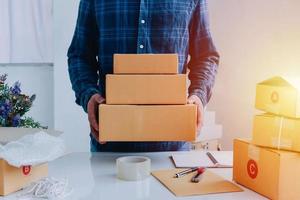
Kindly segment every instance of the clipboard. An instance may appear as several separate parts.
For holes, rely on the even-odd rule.
[[[209,152],[205,151],[193,151],[193,152],[174,154],[171,157],[176,168],[182,168],[201,167],[210,168],[232,168],[233,164],[233,152],[231,151],[213,151]]]
[[[244,190],[235,184],[208,170],[203,173],[200,182],[196,183],[191,182],[191,178],[198,172],[194,172],[180,178],[174,178],[175,174],[183,170],[184,169],[165,169],[167,170],[152,171],[152,175],[157,179],[170,191],[176,196],[188,196],[197,195],[214,194],[218,193],[241,192]]]

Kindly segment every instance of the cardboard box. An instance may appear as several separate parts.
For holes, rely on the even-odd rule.
[[[27,186],[33,182],[45,177],[48,176],[48,166],[47,164],[43,164],[38,166],[30,167],[32,166],[26,166],[18,168],[12,166],[8,164],[5,160],[1,159],[0,162],[0,195],[7,195],[11,193],[15,192]]]
[[[177,74],[178,72],[178,55],[176,54],[114,54],[114,73],[117,74]]]
[[[274,77],[257,84],[256,91],[256,102],[255,104],[256,108],[267,112],[288,117],[300,118],[300,79],[295,79],[278,77]]]
[[[300,152],[300,119],[292,118],[287,118],[274,115],[270,114],[262,114],[260,115],[256,115],[254,119],[253,128],[253,140],[252,140],[254,144],[262,146],[288,150]]]
[[[187,77],[184,73],[179,75],[106,75],[106,103],[109,104],[186,104],[187,100]]]
[[[112,105],[100,104],[99,109],[100,141],[196,141],[196,121],[197,109],[196,105]]]
[[[275,150],[252,145],[248,140],[235,139],[234,142],[234,151],[233,174],[233,179],[238,183],[263,195],[271,199],[278,200],[296,200],[300,199],[300,194],[299,190],[300,186],[300,175],[299,171],[300,167],[300,154],[292,152]]]

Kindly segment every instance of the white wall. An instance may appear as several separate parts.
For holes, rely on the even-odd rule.
[[[232,139],[236,137],[249,137],[251,133],[252,119],[254,112],[254,106],[255,84],[260,81],[276,74],[300,75],[300,16],[299,12],[300,4],[299,0],[230,0],[223,1],[217,0],[208,0],[210,11],[212,32],[217,46],[221,55],[220,69],[217,78],[213,97],[208,107],[216,112],[218,124],[222,124],[224,128],[222,143],[225,149],[232,149]],[[75,105],[73,93],[68,76],[66,52],[73,34],[79,0],[54,0],[54,4],[55,60],[54,70],[55,108],[55,127],[65,131],[64,137],[71,150],[80,151],[88,151],[89,131],[87,117],[79,106]]]
[[[223,135],[222,144],[225,149],[232,149],[232,139],[238,137],[250,137],[252,129],[252,120],[254,113],[257,113],[254,108],[255,90],[255,84],[260,81],[275,75],[295,75],[300,76],[300,11],[300,0],[228,0],[224,1],[216,0],[209,0],[212,32],[219,51],[221,55],[221,62],[219,72],[214,90],[214,95],[208,108],[216,111],[217,121],[223,125]]]
[[[73,35],[76,20],[78,11],[79,0],[54,0],[54,36],[55,40],[54,45],[54,88],[55,92],[54,99],[55,111],[54,109],[55,128],[64,131],[63,137],[70,151],[89,151],[89,132],[87,116],[83,111],[83,109],[75,104],[75,98],[74,93],[72,90],[68,74],[67,53],[68,48]]]
[[[0,64],[0,74],[8,73],[8,83],[11,85],[16,81],[20,80],[22,93],[29,95],[36,94],[37,96],[30,111],[26,115],[34,118],[35,120],[40,122],[43,126],[47,126],[50,128],[54,128],[54,112],[53,97],[54,93],[53,88],[53,66],[49,64]]]
[[[17,0],[1,0],[0,3],[0,63],[52,63],[53,59],[53,55],[52,21],[53,16],[52,9],[52,0],[27,0],[23,1]]]

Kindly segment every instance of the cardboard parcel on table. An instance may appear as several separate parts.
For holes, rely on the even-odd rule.
[[[300,154],[298,153],[280,150],[270,149],[272,148],[261,147],[251,144],[250,140],[238,139],[234,139],[233,174],[233,179],[238,183],[263,195],[271,199],[278,200],[296,200],[300,199],[300,194],[299,190],[300,186],[300,175],[299,171],[300,167]]]
[[[296,78],[284,77],[273,77],[257,84],[256,91],[256,98],[255,107],[260,110],[278,115],[294,118],[300,118],[300,79]]]
[[[28,186],[33,182],[37,181],[43,178],[48,176],[48,166],[47,162],[42,163],[37,165],[26,165],[17,167],[10,164],[6,160],[1,157],[0,160],[0,195],[7,195],[17,191]],[[41,129],[21,128],[0,127],[0,132],[1,152],[2,156],[13,158],[9,154],[13,153],[13,151],[7,152],[6,154],[2,152],[6,145],[16,145],[15,151],[19,153],[19,157],[22,156],[22,152],[19,152],[18,147],[18,141],[26,136],[33,135],[41,131]],[[59,136],[62,132],[51,130],[42,130],[52,136]],[[10,159],[9,162],[13,162]],[[14,148],[14,146],[11,147]]]
[[[274,148],[300,152],[300,118],[289,118],[271,114],[266,113],[264,114],[257,115],[254,117],[253,128],[253,135],[252,142],[256,145]]]

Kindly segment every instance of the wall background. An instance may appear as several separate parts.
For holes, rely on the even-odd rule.
[[[59,130],[63,130],[64,134],[62,136],[65,140],[70,151],[89,151],[89,127],[87,117],[82,108],[75,104],[75,97],[72,90],[68,74],[67,59],[67,51],[71,41],[75,27],[78,12],[79,0],[54,0],[54,76],[54,89],[55,93],[54,98],[54,118],[55,128]]]
[[[300,15],[298,11],[300,7],[300,0],[254,0],[250,1],[244,0],[228,0],[224,1],[216,0],[208,0],[210,11],[212,34],[221,55],[221,63],[214,90],[214,95],[207,109],[216,111],[217,122],[223,125],[224,132],[222,142],[224,149],[232,149],[232,139],[236,137],[250,137],[251,133],[252,119],[255,112],[254,106],[255,84],[260,81],[274,75],[300,75]],[[38,119],[47,123],[54,124],[55,128],[65,132],[63,137],[71,151],[89,151],[89,130],[86,116],[80,107],[74,103],[74,94],[71,88],[67,70],[66,53],[72,37],[76,20],[79,0],[54,0],[54,66],[27,66],[19,65],[15,67],[0,65],[0,72],[8,72],[11,80],[20,80],[29,92],[33,91],[39,95],[36,104],[37,110],[32,110],[32,115]]]
[[[1,0],[0,3],[0,63],[53,63],[53,49],[52,18],[53,20],[52,0],[27,0],[23,1],[17,0]]]
[[[0,74],[8,73],[8,78],[7,80],[10,85],[19,80],[21,83],[21,88],[22,92],[29,95],[36,94],[37,96],[30,111],[25,115],[33,117],[37,121],[39,121],[42,125],[47,126],[50,128],[54,128],[54,107],[53,98],[54,94],[53,85],[53,64],[37,63],[33,64],[33,63],[6,64],[0,64]]]
[[[209,109],[216,111],[217,121],[223,125],[223,135],[222,144],[225,149],[232,149],[232,139],[238,137],[251,137],[252,123],[253,114],[258,112],[254,110],[255,88],[256,83],[275,75],[300,76],[300,15],[299,11],[300,5],[300,1],[296,0],[241,0],[228,0],[224,1],[214,0],[209,0],[210,15],[212,32],[219,51],[221,55],[221,62],[214,90],[214,94],[209,106]]]

